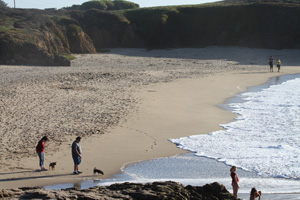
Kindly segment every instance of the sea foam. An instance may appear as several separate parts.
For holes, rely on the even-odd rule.
[[[175,139],[171,139],[170,141],[177,144],[180,148],[195,152],[195,155],[213,158],[228,165],[235,165],[249,171],[255,172],[262,176],[279,178],[300,179],[300,88],[300,79],[296,78],[285,82],[279,85],[274,85],[257,92],[248,92],[241,94],[243,100],[246,101],[239,103],[232,103],[229,105],[238,116],[232,123],[220,125],[226,130],[222,130],[203,135],[196,135]]]

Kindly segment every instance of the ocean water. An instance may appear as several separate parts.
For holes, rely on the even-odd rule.
[[[149,161],[135,163],[123,168],[121,174],[116,175],[110,179],[100,180],[91,180],[80,183],[82,188],[86,188],[98,185],[109,185],[114,183],[129,182],[147,182],[173,180],[181,183],[185,185],[196,185],[201,186],[207,183],[218,182],[224,184],[231,192],[231,181],[229,169],[233,164],[239,168],[237,172],[240,178],[240,185],[239,196],[245,199],[249,199],[249,193],[252,187],[255,187],[263,192],[263,199],[300,199],[300,85],[300,75],[288,75],[274,78],[262,86],[250,88],[247,92],[240,94],[226,103],[221,107],[228,109],[237,114],[236,119],[230,123],[220,125],[225,129],[203,135],[193,135],[188,137],[169,139],[179,147],[194,152],[188,154],[165,158],[161,158]]]
[[[283,178],[294,180],[300,180],[300,82],[300,78],[296,78],[277,85],[273,85],[260,91],[254,92],[247,92],[240,95],[245,102],[237,103],[230,103],[229,105],[234,113],[239,114],[233,122],[220,125],[226,129],[203,135],[195,135],[187,137],[170,140],[180,148],[194,152],[198,156],[202,156],[215,159],[228,165],[234,165],[245,170],[254,172],[264,177]]]
[[[135,163],[123,169],[123,172],[110,179],[100,180],[98,181],[92,180],[84,182],[83,187],[91,187],[95,185],[107,186],[116,183],[130,182],[143,183],[158,181],[172,181],[179,182],[185,185],[202,186],[208,183],[218,182],[224,185],[232,193],[230,170],[231,167],[222,162],[217,161],[217,160],[204,157],[195,156],[192,152],[188,154],[175,156],[171,157],[161,158],[143,162]],[[249,199],[250,189],[255,186],[257,189],[262,191],[264,200],[288,199],[293,200],[300,199],[300,193],[299,181],[280,178],[276,178],[260,177],[257,173],[240,169],[237,172],[240,178],[240,184],[239,197],[243,199]]]

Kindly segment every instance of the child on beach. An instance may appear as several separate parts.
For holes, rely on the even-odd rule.
[[[239,181],[239,179],[237,173],[236,175],[237,168],[236,166],[232,166],[230,170],[231,174],[232,182],[233,192],[233,194],[237,199],[238,197]]]
[[[45,150],[46,141],[48,141],[48,140],[47,136],[44,136],[38,143],[36,147],[36,151],[39,157],[39,165],[42,171],[43,169],[43,171],[46,170],[44,166],[44,162]]]
[[[261,200],[261,191],[257,191],[256,188],[252,188],[250,194],[250,200],[255,200],[258,196],[258,200]]]

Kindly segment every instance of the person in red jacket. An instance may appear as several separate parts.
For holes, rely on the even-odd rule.
[[[46,170],[46,168],[44,167],[44,163],[45,149],[46,140],[47,142],[48,140],[47,136],[44,136],[38,143],[36,147],[36,151],[39,157],[39,165],[41,168],[41,170]]]

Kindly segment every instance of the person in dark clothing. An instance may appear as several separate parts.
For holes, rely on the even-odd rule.
[[[270,68],[270,72],[273,72],[273,58],[274,57],[270,56],[269,61]]]
[[[79,144],[81,140],[81,137],[77,137],[75,141],[72,144],[72,156],[74,163],[74,170],[73,174],[78,174],[83,173],[79,170],[79,166],[81,163],[82,155],[81,157],[82,152],[80,144]]]

